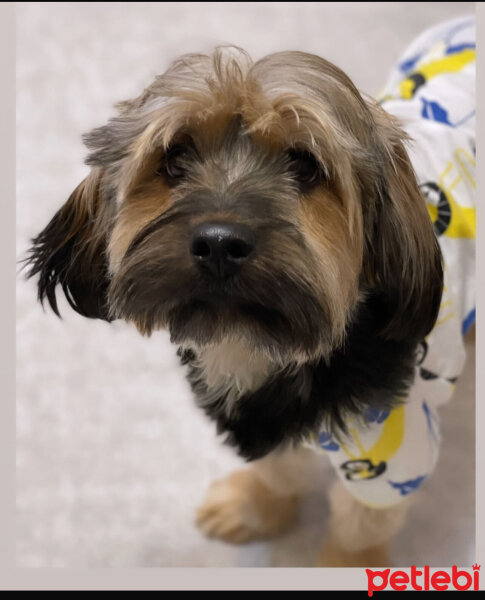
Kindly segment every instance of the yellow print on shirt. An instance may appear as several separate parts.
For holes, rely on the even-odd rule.
[[[474,191],[476,186],[474,174],[476,162],[473,156],[463,148],[458,148],[454,153],[454,161],[449,161],[439,178],[439,184],[427,183],[422,186],[423,191],[427,197],[427,207],[430,217],[434,224],[437,235],[442,235],[452,238],[459,238],[476,239],[476,209],[459,204],[456,198],[458,194],[468,198],[470,194],[466,191],[471,187]]]
[[[476,50],[471,48],[467,48],[462,51],[442,56],[420,66],[405,79],[400,83],[399,90],[402,98],[408,100],[412,98],[418,89],[428,81],[438,75],[448,72],[458,72],[466,65],[474,61],[476,57]]]
[[[366,448],[359,435],[357,428],[349,427],[349,433],[352,439],[353,449],[341,442],[342,449],[349,458],[341,467],[346,473],[346,478],[353,481],[364,479],[371,479],[384,472],[388,461],[400,448],[404,437],[405,427],[405,407],[401,405],[392,410],[384,421],[378,438],[370,447]]]

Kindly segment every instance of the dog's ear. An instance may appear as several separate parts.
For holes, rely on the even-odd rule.
[[[106,301],[106,295],[109,282],[106,254],[107,211],[103,187],[103,173],[101,169],[92,169],[91,173],[78,185],[64,204],[41,233],[32,240],[32,246],[25,261],[29,269],[27,275],[31,277],[38,275],[38,298],[42,303],[46,298],[54,312],[59,315],[55,288],[60,285],[71,307],[83,316],[110,321]]]
[[[375,104],[371,109],[375,123],[376,144],[379,148],[381,172],[377,177],[377,190],[372,222],[367,236],[368,240],[364,270],[372,290],[383,335],[390,339],[403,340],[423,339],[435,325],[440,305],[443,286],[443,274],[441,253],[427,209],[424,198],[420,192],[415,173],[404,145],[407,137],[395,119]]]

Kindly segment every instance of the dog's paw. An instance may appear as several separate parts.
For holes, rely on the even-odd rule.
[[[249,469],[236,472],[224,479],[214,482],[209,489],[204,501],[198,510],[196,521],[197,525],[206,536],[213,538],[218,538],[234,544],[243,544],[253,540],[271,537],[279,533],[294,520],[297,510],[298,500],[296,496],[286,497],[276,495],[268,488]]]

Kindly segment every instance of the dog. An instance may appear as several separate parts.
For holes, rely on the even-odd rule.
[[[198,526],[209,536],[236,543],[277,535],[295,519],[299,499],[312,482],[310,472],[325,450],[340,475],[331,491],[330,535],[316,562],[326,566],[381,566],[389,564],[388,541],[403,526],[409,497],[431,472],[438,457],[439,438],[436,407],[448,399],[464,362],[460,328],[473,319],[474,204],[469,202],[474,150],[472,115],[454,115],[439,96],[442,83],[471,81],[474,62],[474,41],[464,40],[473,24],[464,19],[427,31],[406,51],[378,102],[361,94],[341,69],[322,58],[299,51],[278,52],[255,62],[239,47],[218,47],[211,55],[189,54],[177,60],[136,98],[117,104],[118,116],[84,136],[91,171],[34,241],[26,261],[29,277],[38,277],[38,298],[59,314],[55,290],[60,286],[72,308],[85,317],[132,322],[143,336],[167,328],[187,371],[197,403],[250,467],[213,484],[197,516]],[[462,183],[446,186],[440,171],[456,168]],[[455,348],[446,360],[435,358],[444,345]],[[473,93],[467,93],[458,112],[473,103]],[[440,158],[430,168],[429,151]]]

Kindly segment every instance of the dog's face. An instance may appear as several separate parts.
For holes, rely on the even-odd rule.
[[[433,325],[438,309],[442,285],[439,249],[405,149],[403,132],[381,108],[363,98],[342,71],[319,57],[298,52],[275,53],[253,64],[241,50],[222,48],[211,56],[189,55],[178,60],[137,99],[119,104],[119,115],[84,137],[91,153],[86,161],[93,169],[33,244],[30,274],[40,273],[39,297],[47,297],[56,312],[55,287],[61,284],[72,306],[84,316],[132,321],[143,334],[167,327],[175,343],[196,349],[236,341],[280,364],[328,359],[341,342],[360,302],[371,293],[382,299],[381,334],[393,339],[422,338]]]

